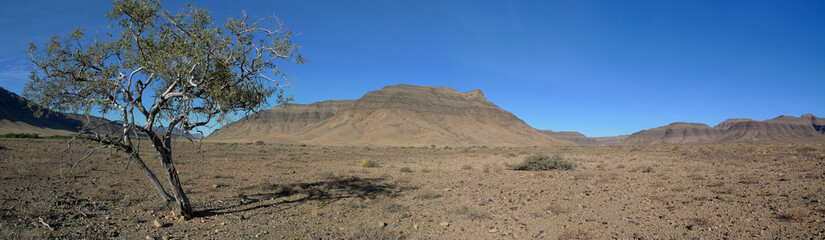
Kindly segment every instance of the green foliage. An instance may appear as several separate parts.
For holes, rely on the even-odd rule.
[[[517,157],[518,156],[515,152],[511,152],[508,154],[512,157]]]
[[[259,140],[254,143],[257,145],[264,145],[266,144],[262,141]]]
[[[365,168],[378,167],[378,164],[370,158],[366,158],[361,161],[360,166]]]
[[[409,167],[403,167],[399,170],[401,171],[399,172],[410,173],[414,171]]]
[[[266,104],[269,97],[275,95],[276,103],[288,102],[292,98],[283,91],[290,84],[278,66],[285,63],[302,64],[306,62],[299,51],[300,47],[292,43],[293,34],[290,30],[284,29],[274,16],[260,19],[251,19],[244,14],[239,18],[229,18],[224,25],[215,24],[209,11],[189,5],[183,10],[172,13],[162,9],[159,1],[145,0],[120,0],[113,2],[113,10],[106,15],[112,23],[110,30],[89,38],[81,27],[66,35],[54,35],[42,46],[33,43],[29,44],[30,59],[35,65],[24,91],[24,96],[47,108],[73,113],[99,111],[103,114],[114,110],[125,120],[135,119],[132,115],[143,115],[151,128],[162,119],[177,121],[179,129],[186,131],[214,120],[225,122],[232,113],[261,110]],[[135,128],[142,131],[154,131],[150,128]]]
[[[41,138],[38,134],[26,133],[9,133],[1,135],[0,134],[0,138],[25,138],[36,139]]]
[[[472,165],[466,164],[468,165],[463,165],[462,168],[464,170],[469,170],[473,168]]]
[[[562,158],[560,155],[554,155],[552,158],[544,154],[538,154],[527,157],[523,162],[511,165],[507,164],[508,169],[515,170],[526,170],[533,171],[555,169],[569,170],[575,168],[575,163],[564,160]]]

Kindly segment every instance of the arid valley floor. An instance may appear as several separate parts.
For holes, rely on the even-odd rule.
[[[171,220],[138,168],[121,153],[100,152],[77,164],[72,172],[68,167],[94,145],[78,145],[71,160],[66,158],[66,140],[0,139],[0,238],[129,239],[449,239],[635,239],[823,239],[825,233],[825,138],[780,142],[694,144],[649,146],[496,148],[492,147],[447,148],[443,146],[407,148],[206,143],[203,153],[195,150],[190,142],[182,141],[176,146],[176,164],[197,216],[189,221]],[[574,170],[526,171],[507,170],[504,164],[519,162],[534,153],[557,154],[578,164]],[[144,141],[145,159],[154,170],[159,166],[148,144]],[[373,159],[379,166],[366,169],[358,164],[365,158]],[[163,227],[154,226],[157,219]]]

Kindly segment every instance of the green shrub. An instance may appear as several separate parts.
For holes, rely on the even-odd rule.
[[[508,154],[512,157],[517,157],[518,156],[515,152],[511,152]]]
[[[537,154],[527,157],[523,162],[511,165],[507,164],[508,169],[515,170],[526,170],[533,171],[555,169],[569,170],[575,168],[575,163],[563,160],[560,155],[554,155],[552,158],[544,154]]]
[[[37,134],[25,133],[8,133],[6,134],[0,135],[1,138],[31,138],[36,139],[41,137]]]
[[[409,167],[403,167],[399,170],[402,172],[409,173],[414,171]]]
[[[378,165],[377,163],[370,158],[365,158],[367,159],[363,159],[360,164],[362,168],[363,167],[367,168],[370,167],[377,167]]]
[[[258,145],[265,145],[265,143],[264,142],[259,140],[260,141],[256,141],[255,144]]]
[[[462,169],[465,170],[469,170],[473,168],[472,165],[467,164],[467,165],[462,166]]]

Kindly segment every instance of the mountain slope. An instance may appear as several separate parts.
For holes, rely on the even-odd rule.
[[[477,90],[464,93],[445,87],[394,85],[370,92],[357,100],[327,101],[305,105],[299,104],[288,104],[245,117],[238,121],[227,125],[213,132],[207,139],[217,141],[245,142],[260,140],[270,142],[289,142],[340,145],[422,146],[437,145],[458,146],[487,145],[492,146],[573,145],[571,142],[550,137],[540,133],[510,113],[501,109],[486,99],[481,91]]]
[[[790,116],[780,116],[776,118],[764,121],[744,121],[733,124],[725,131],[721,135],[717,141],[722,142],[735,142],[754,141],[777,140],[782,140],[803,139],[821,136],[824,133],[821,131],[823,125],[820,119],[811,114],[806,114],[798,118]]]
[[[0,87],[0,134],[11,133],[34,133],[44,135],[69,135],[75,132],[82,126],[82,122],[72,117],[58,112],[54,112],[47,109],[43,110],[43,117],[37,117],[33,111],[28,106],[28,101],[14,93]]]
[[[719,131],[704,124],[698,123],[675,122],[665,126],[640,131],[632,134],[621,143],[624,145],[638,145],[661,144],[695,143],[700,142],[711,142],[719,135]]]
[[[704,124],[674,123],[666,126],[640,131],[633,134],[621,143],[625,145],[669,144],[684,143],[713,142],[739,142],[783,140],[805,139],[822,136],[825,132],[825,119],[818,118],[811,114],[805,114],[800,117],[782,116],[773,119],[762,121],[756,121],[749,119],[729,119],[711,128]]]

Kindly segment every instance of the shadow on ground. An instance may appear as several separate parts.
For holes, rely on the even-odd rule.
[[[400,187],[395,184],[383,183],[384,178],[361,178],[352,176],[347,178],[333,177],[328,180],[309,183],[277,184],[265,183],[240,189],[242,193],[238,194],[238,204],[202,210],[195,213],[195,217],[206,217],[250,211],[263,208],[275,207],[291,203],[300,203],[310,201],[320,201],[325,205],[338,200],[350,198],[374,198],[380,196],[396,197],[399,193],[411,189],[407,187]]]

